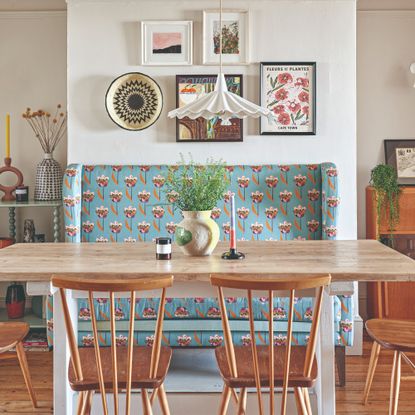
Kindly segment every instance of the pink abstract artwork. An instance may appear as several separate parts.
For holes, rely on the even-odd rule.
[[[152,41],[152,52],[155,54],[165,54],[176,53],[180,54],[182,51],[182,34],[178,32],[157,32],[153,34]]]

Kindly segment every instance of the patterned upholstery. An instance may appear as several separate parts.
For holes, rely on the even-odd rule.
[[[229,199],[231,192],[236,195],[237,213],[237,240],[274,240],[335,239],[337,211],[340,200],[337,191],[337,169],[332,163],[304,165],[227,166],[230,182],[229,189],[212,212],[212,217],[220,226],[222,240],[228,240],[230,218]],[[151,242],[157,236],[170,234],[174,240],[175,225],[181,221],[181,212],[173,207],[174,194],[165,194],[164,189],[168,166],[94,166],[70,165],[65,173],[64,185],[65,234],[67,242]],[[216,346],[222,342],[219,308],[215,298],[168,299],[165,315],[164,342],[173,346]],[[353,300],[346,296],[337,296],[334,301],[335,325],[334,329],[335,343],[339,345],[351,345],[353,337]],[[135,314],[140,323],[135,334],[135,343],[146,344],[152,341],[150,336],[157,310],[157,301],[152,299],[137,299]],[[227,298],[227,305],[236,344],[246,344],[250,341],[247,323],[247,300],[240,298]],[[306,344],[312,318],[311,312],[313,298],[296,298],[293,344]],[[286,340],[287,298],[275,298],[274,303],[274,319],[276,323],[275,344],[283,344]],[[78,343],[87,346],[91,344],[91,330],[89,320],[89,306],[86,300],[79,300]],[[261,331],[261,324],[266,324],[268,306],[267,299],[255,299],[254,310],[258,342],[268,343],[267,335]],[[100,321],[100,340],[102,344],[109,344],[108,305],[106,298],[95,301],[96,313]],[[117,299],[118,320],[128,320],[129,307],[126,299]],[[117,341],[126,342],[127,327],[123,333],[121,326]],[[48,322],[48,329],[54,329],[51,317]],[[50,317],[52,306],[50,297],[48,307]]]

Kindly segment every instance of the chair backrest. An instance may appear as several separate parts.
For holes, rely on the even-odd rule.
[[[242,289],[247,291],[249,321],[253,367],[258,400],[259,414],[264,414],[262,399],[258,355],[256,343],[253,310],[253,291],[268,291],[268,301],[269,307],[268,324],[269,344],[268,348],[269,368],[269,378],[270,414],[274,414],[274,337],[273,314],[273,303],[274,291],[289,291],[289,312],[283,378],[283,388],[281,406],[281,414],[285,415],[290,367],[292,331],[295,290],[316,289],[316,296],[311,329],[304,363],[303,376],[310,377],[314,360],[323,293],[324,287],[330,283],[332,276],[319,274],[308,277],[293,275],[282,277],[275,274],[242,274],[230,274],[226,275],[212,274],[210,277],[212,285],[217,287],[218,293],[218,299],[221,311],[226,353],[231,376],[237,379],[238,375],[233,342],[226,310],[223,288]]]
[[[97,320],[94,305],[94,292],[99,292],[101,298],[103,293],[108,293],[110,301],[110,322],[113,390],[115,414],[118,414],[118,378],[115,313],[115,293],[130,293],[130,313],[127,357],[126,380],[126,414],[130,414],[133,350],[135,306],[136,296],[136,291],[144,291],[161,289],[161,295],[155,330],[150,366],[149,379],[156,378],[160,355],[163,320],[167,286],[171,287],[173,283],[173,276],[162,274],[96,274],[92,273],[85,275],[53,275],[52,284],[59,289],[62,302],[65,323],[70,350],[72,367],[77,381],[83,381],[82,367],[79,352],[66,298],[66,289],[87,291],[91,313],[91,318],[95,356],[100,391],[102,399],[103,413],[108,414],[102,363],[98,338]]]

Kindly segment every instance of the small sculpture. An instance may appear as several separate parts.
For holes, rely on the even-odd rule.
[[[27,219],[24,221],[24,225],[23,242],[26,243],[33,243],[35,240],[35,228],[34,221],[31,219]]]

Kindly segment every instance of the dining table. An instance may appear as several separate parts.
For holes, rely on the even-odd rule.
[[[241,241],[237,248],[246,255],[244,260],[224,260],[220,257],[229,247],[228,243],[220,242],[211,256],[198,257],[187,256],[182,253],[178,246],[174,245],[171,260],[156,260],[155,243],[63,243],[15,244],[0,251],[0,282],[13,281],[25,283],[29,294],[37,295],[54,294],[54,370],[54,413],[65,415],[74,413],[74,397],[67,380],[67,371],[70,358],[60,297],[50,283],[52,276],[58,274],[78,276],[93,273],[96,279],[114,273],[123,278],[131,278],[138,273],[147,275],[164,273],[174,275],[174,285],[168,292],[168,297],[203,297],[216,296],[216,292],[210,284],[209,274],[238,274],[242,280],[245,275],[273,274],[274,278],[302,279],[315,274],[330,274],[333,282],[324,292],[317,355],[319,375],[315,390],[318,414],[331,415],[336,414],[333,324],[333,295],[353,294],[355,282],[370,281],[415,281],[415,261],[374,240],[335,240],[297,241]],[[75,331],[77,319],[77,299],[88,294],[67,291],[67,300]],[[148,292],[136,295],[151,297],[156,293]]]

